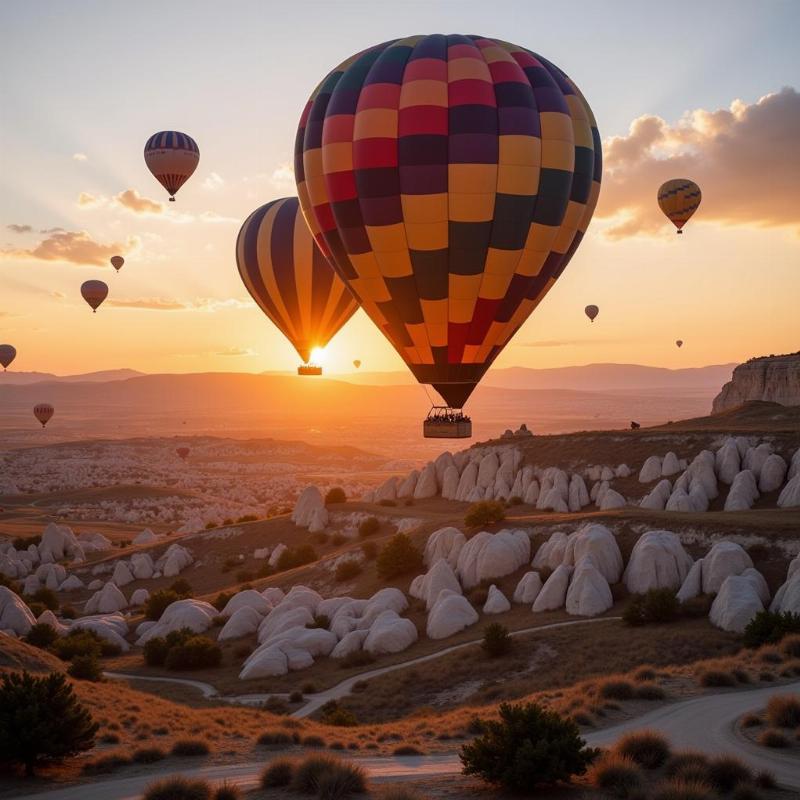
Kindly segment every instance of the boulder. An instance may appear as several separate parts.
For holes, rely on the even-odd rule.
[[[481,488],[486,488],[494,485],[495,479],[500,465],[496,452],[492,451],[482,457],[479,464],[476,485]]]
[[[747,625],[757,613],[764,610],[764,606],[752,581],[743,575],[729,575],[723,582],[712,604],[709,616],[710,621],[717,627],[727,631],[742,633]]]
[[[752,561],[747,553],[739,544],[728,541],[720,541],[715,544],[703,559],[702,576],[702,590],[704,594],[711,594],[719,592],[723,582],[727,577],[740,575],[746,569],[754,567]]]
[[[329,521],[329,513],[325,507],[321,507],[313,510],[308,526],[308,531],[311,533],[319,533],[325,530]]]
[[[221,641],[238,638],[252,634],[256,632],[263,618],[255,608],[247,605],[243,605],[236,609],[232,613],[219,633],[218,640]]]
[[[127,623],[121,614],[111,614],[109,615],[93,615],[72,620],[69,624],[69,630],[90,630],[102,639],[118,647],[123,652],[130,651],[130,646],[124,637],[127,635]]]
[[[770,606],[771,611],[780,613],[787,612],[800,615],[800,569],[797,569],[793,572],[789,572],[786,582],[778,589]],[[793,563],[798,562],[797,558]]]
[[[444,639],[478,622],[479,615],[464,596],[445,589],[440,594],[429,613],[426,628],[427,636],[432,639]]]
[[[31,628],[36,623],[36,619],[27,604],[12,590],[4,586],[0,586],[0,631],[11,631],[17,636],[21,637],[27,635]]]
[[[285,597],[284,591],[278,587],[266,587],[261,593],[262,595],[273,607],[278,605]]]
[[[786,483],[780,494],[777,503],[778,507],[785,508],[791,508],[800,507],[800,471]]]
[[[341,659],[361,650],[364,642],[369,633],[368,629],[361,630],[357,629],[344,635],[338,643],[331,653],[331,657],[337,659]]]
[[[625,478],[629,477],[632,473],[632,471],[628,465],[623,463],[618,466],[615,471],[615,476],[619,478]]]
[[[84,613],[89,615],[102,614],[111,614],[123,610],[128,606],[128,602],[123,594],[117,586],[110,580],[102,589],[94,594],[86,603],[84,607]]]
[[[590,503],[590,499],[587,487],[582,477],[576,473],[573,473],[570,480],[568,495],[568,510],[574,513],[579,511]]]
[[[294,607],[281,604],[272,610],[268,616],[263,619],[258,628],[258,640],[261,645],[268,641],[278,634],[284,631],[314,623],[314,617],[310,610],[304,606]]]
[[[607,466],[603,466],[600,473],[600,481],[611,481],[616,477],[615,472],[611,467]]]
[[[771,595],[765,578],[759,571],[754,568],[747,568],[741,574],[741,576],[751,581],[752,584],[761,601],[766,608],[769,604]]]
[[[134,581],[135,579],[127,565],[124,561],[118,561],[115,566],[112,576],[112,580],[118,587],[122,587]]]
[[[46,625],[51,628],[60,636],[64,636],[68,631],[68,627],[60,622],[52,610],[46,609],[38,618],[36,622],[40,625]]]
[[[567,591],[573,567],[563,564],[555,569],[546,581],[534,602],[532,608],[533,612],[543,612],[563,608],[565,604]]]
[[[90,591],[94,592],[102,588],[104,584],[101,579],[95,579],[90,582],[86,588]]]
[[[289,670],[289,663],[286,654],[282,648],[276,645],[265,649],[256,651],[246,660],[238,677],[243,680],[277,676],[288,674]],[[313,658],[309,657],[310,661],[309,666],[313,663]]]
[[[499,578],[512,573],[530,562],[530,540],[526,532],[522,530],[507,530],[503,529],[486,540],[484,545],[478,549],[475,564],[476,583],[486,580]],[[473,588],[465,583],[462,575],[462,583],[465,588]],[[459,557],[459,566],[461,561]]]
[[[738,511],[750,509],[759,495],[755,476],[753,472],[749,470],[741,470],[734,478],[724,506],[724,511]]]
[[[284,543],[279,543],[272,551],[268,563],[270,567],[276,567],[283,553],[287,551],[288,547]]]
[[[488,614],[497,614],[504,613],[510,610],[511,604],[502,592],[498,589],[496,585],[492,584],[489,588],[486,602],[483,607],[483,613]]]
[[[438,597],[442,589],[449,589],[457,594],[461,594],[461,588],[455,573],[446,559],[440,557],[426,574],[419,576],[413,580],[409,591],[412,596],[425,601],[426,609],[430,610]]]
[[[528,571],[521,579],[517,585],[513,594],[513,602],[523,604],[532,604],[535,600],[542,588],[542,582],[539,573],[535,571]]]
[[[767,456],[762,465],[759,476],[758,488],[760,492],[765,493],[774,491],[781,487],[784,481],[787,471],[787,465],[784,459],[779,455],[774,453]]]
[[[800,473],[800,446],[791,456],[787,478],[790,480]]]
[[[311,524],[314,512],[325,507],[323,495],[318,487],[312,485],[305,488],[299,496],[292,513],[291,518],[295,525],[306,528]]]
[[[424,551],[424,562],[428,567],[443,557],[453,568],[457,565],[460,552],[466,542],[466,537],[461,531],[451,526],[436,530],[428,537]]]
[[[415,499],[425,499],[435,497],[439,492],[436,474],[436,469],[434,463],[430,463],[422,470],[413,495]]]
[[[637,541],[631,553],[629,561],[623,577],[624,582],[629,591],[634,594],[643,594],[652,589],[670,589],[677,590],[681,587],[694,561],[684,549],[678,536],[671,532],[663,530],[645,532]]]
[[[454,465],[450,465],[445,469],[442,480],[441,496],[445,499],[452,500],[456,499],[460,477],[457,469]]]
[[[604,494],[599,506],[600,510],[609,510],[623,508],[626,504],[625,498],[620,494],[614,490],[609,488]]]
[[[184,628],[188,628],[197,633],[203,633],[212,625],[212,621],[218,614],[217,609],[208,602],[188,598],[173,602],[165,609],[157,623],[139,637],[136,642],[137,646],[142,646],[148,641],[153,638],[166,636],[170,632]]]
[[[688,494],[684,489],[679,487],[675,489],[666,503],[665,510],[675,512],[680,512],[686,513],[694,511],[692,503]]]
[[[397,500],[397,489],[399,481],[397,477],[394,476],[387,479],[375,492],[375,502],[379,503],[385,500]]]
[[[76,591],[85,588],[83,581],[76,575],[71,575],[63,581],[59,587],[59,591],[65,592]]]
[[[665,477],[669,477],[676,474],[681,471],[679,460],[677,456],[674,452],[670,451],[664,457],[661,467],[661,476]]]
[[[703,559],[699,559],[693,564],[682,583],[676,597],[681,604],[702,594],[702,573]]]
[[[640,502],[640,507],[651,510],[664,510],[667,502],[670,498],[672,491],[670,481],[666,479],[662,479]]]
[[[476,488],[476,484],[478,473],[478,467],[475,462],[471,462],[463,468],[456,493],[456,500],[466,502]]]
[[[760,478],[761,471],[765,462],[773,452],[773,448],[770,444],[765,442],[755,447],[749,447],[742,461],[742,468],[751,470],[756,478]]]
[[[595,616],[602,613],[613,606],[613,598],[608,582],[594,564],[591,557],[586,557],[577,563],[567,591],[565,603],[567,613],[580,616]]]
[[[553,570],[563,563],[566,548],[568,540],[567,534],[561,531],[556,531],[540,546],[536,553],[531,566],[535,569],[549,568]]]
[[[145,605],[147,603],[150,594],[148,590],[144,588],[139,588],[134,591],[131,596],[128,605],[136,607]]]
[[[83,560],[83,551],[72,530],[69,527],[50,522],[44,529],[38,548],[40,559],[44,562],[57,562],[66,558]]]
[[[253,589],[249,589],[238,592],[230,599],[220,613],[224,617],[230,617],[237,611],[242,608],[247,607],[252,608],[262,618],[272,610],[271,604],[265,599],[261,593]]]
[[[134,537],[131,543],[136,546],[153,544],[157,542],[159,537],[154,532],[148,528],[146,528]]]
[[[420,475],[419,470],[414,469],[398,486],[396,492],[397,499],[406,499],[414,496],[414,492]]]
[[[535,478],[530,481],[523,496],[523,503],[530,505],[535,505],[537,504],[540,492],[540,487],[538,482]]]
[[[388,609],[379,614],[370,627],[369,632],[363,644],[363,649],[376,655],[402,652],[412,645],[418,638],[417,628],[410,619],[401,618],[394,610]]]
[[[136,553],[131,558],[131,565],[130,570],[134,578],[140,580],[152,578],[154,571],[154,564],[150,555],[146,553]]]
[[[649,483],[662,477],[662,458],[654,455],[647,458],[642,467],[639,473],[638,479],[640,483]]]
[[[603,525],[595,523],[588,523],[573,533],[568,537],[563,564],[574,566],[589,556],[595,568],[599,570],[609,584],[617,583],[621,578],[623,570],[623,559],[615,538],[612,532]]]
[[[741,460],[738,447],[734,439],[728,438],[723,445],[717,452],[715,458],[715,467],[717,475],[720,481],[727,484],[731,484],[737,474],[741,469]]]

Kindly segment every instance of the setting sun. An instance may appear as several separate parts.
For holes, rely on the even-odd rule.
[[[325,362],[327,353],[326,352],[326,348],[320,347],[316,347],[312,349],[310,359],[310,363],[317,365],[323,365]]]

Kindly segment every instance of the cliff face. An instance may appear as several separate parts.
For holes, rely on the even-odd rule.
[[[800,405],[800,352],[794,354],[754,358],[734,369],[732,380],[725,384],[717,397],[713,401],[712,413],[720,412],[752,400],[769,401],[789,406]]]

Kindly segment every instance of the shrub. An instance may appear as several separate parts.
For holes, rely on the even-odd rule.
[[[154,763],[164,759],[166,757],[164,751],[157,747],[149,747],[135,750],[132,757],[133,762],[145,764]]]
[[[288,786],[292,781],[296,761],[286,758],[280,758],[272,761],[267,765],[261,774],[260,782],[263,789],[275,788]]]
[[[63,604],[60,609],[60,616],[65,619],[75,619],[78,615],[77,610],[73,606],[68,604]]]
[[[660,624],[671,622],[679,617],[680,605],[673,590],[666,588],[652,589],[645,593],[632,596],[623,613],[623,621],[629,625]]]
[[[118,752],[108,753],[90,761],[85,762],[82,767],[83,774],[97,774],[108,773],[120,768],[131,764],[132,762],[128,756]]]
[[[300,703],[304,701],[304,696],[302,692],[298,690],[295,690],[290,693],[289,698],[289,703]]]
[[[766,610],[757,613],[753,619],[749,622],[744,631],[743,641],[746,647],[754,648],[766,644],[774,644],[782,640],[786,635],[800,633],[800,614],[772,612]]]
[[[505,508],[504,504],[498,501],[480,501],[471,505],[467,511],[464,521],[466,526],[470,528],[484,527],[490,525],[503,521],[505,518]]]
[[[148,666],[163,666],[166,660],[167,655],[169,651],[166,641],[163,637],[154,637],[146,642],[143,649],[143,654],[145,662]]]
[[[222,611],[227,604],[230,599],[235,595],[231,592],[220,592],[211,602],[217,611]]]
[[[38,623],[33,625],[28,633],[25,637],[25,641],[31,645],[40,648],[48,648],[59,638],[58,633],[49,625],[42,623]]]
[[[535,786],[569,780],[571,776],[583,774],[597,754],[595,750],[587,749],[576,724],[535,704],[504,704],[499,707],[500,720],[484,721],[485,732],[472,742],[463,746],[460,753],[464,774],[478,776],[489,783],[498,784],[509,790],[530,793]]]
[[[325,494],[325,504],[328,505],[330,504],[345,503],[347,498],[344,489],[340,487],[333,487]]]
[[[240,800],[242,796],[241,790],[234,784],[225,783],[216,789],[214,796],[214,800]]]
[[[163,779],[152,784],[146,788],[142,800],[212,800],[212,787],[207,781],[190,779],[182,776],[176,776]]]
[[[255,576],[253,572],[249,570],[241,570],[236,573],[235,579],[237,583],[248,583],[254,580]]]
[[[507,502],[507,506],[511,507],[523,504],[523,498],[518,495],[513,495]]]
[[[67,671],[70,676],[76,679],[96,682],[102,680],[102,669],[97,656],[93,654],[88,655],[80,655],[73,658]]]
[[[618,798],[627,798],[632,794],[642,789],[643,775],[641,768],[631,759],[614,753],[605,753],[593,764],[589,771],[589,781],[593,786]]]
[[[72,688],[62,673],[52,673],[43,677],[36,677],[27,672],[4,674],[0,680],[0,751],[4,761],[22,764],[30,777],[37,766],[49,762],[56,762],[92,748],[98,728],[87,709],[79,702]]]
[[[54,642],[52,648],[54,653],[63,660],[71,660],[78,656],[93,655],[98,658],[102,653],[103,647],[99,636],[90,630],[74,630]]]
[[[378,553],[378,548],[376,542],[372,541],[366,541],[361,544],[361,549],[364,556],[366,560],[372,560],[376,558]]]
[[[222,650],[213,640],[204,636],[194,636],[185,642],[170,648],[167,653],[165,663],[166,668],[172,670],[191,670],[218,667],[222,659]]]
[[[701,781],[694,780],[672,779],[659,784],[651,796],[652,800],[719,800],[717,793],[707,784]]]
[[[8,588],[16,594],[21,596],[21,588],[17,582],[11,578],[7,576],[0,572],[0,586]]]
[[[419,756],[424,754],[423,751],[412,745],[401,745],[394,749],[393,755],[398,756]]]
[[[624,680],[608,680],[600,685],[599,691],[600,697],[605,699],[622,700],[629,700],[634,698],[635,694],[635,687],[630,681]]]
[[[714,687],[729,687],[737,685],[735,677],[732,673],[717,669],[708,669],[701,672],[698,677],[700,685],[707,688]]]
[[[325,747],[325,741],[322,737],[315,735],[309,735],[302,739],[301,743],[304,747],[315,748],[321,748]]]
[[[383,499],[379,501],[379,505],[386,507],[395,507],[397,504],[395,500],[389,499]]]
[[[362,572],[362,567],[359,561],[352,559],[347,559],[338,563],[335,573],[335,579],[340,582],[352,579]]]
[[[800,635],[787,635],[781,643],[781,648],[784,654],[793,658],[800,658]],[[62,609],[62,615],[63,613],[63,607]]]
[[[366,793],[367,785],[365,773],[362,768],[350,763],[341,762],[334,767],[325,771],[320,775],[317,786],[317,797],[321,800],[338,800],[349,797],[354,794]]]
[[[281,553],[276,566],[279,571],[282,571],[299,567],[313,562],[317,560],[317,554],[313,547],[309,544],[305,544],[294,548],[289,548]]]
[[[789,741],[783,732],[777,729],[766,729],[758,737],[758,743],[766,747],[773,748],[784,748],[789,746]]]
[[[172,756],[189,757],[196,757],[208,755],[210,751],[209,745],[205,741],[199,740],[193,740],[179,740],[174,743],[171,750]]]
[[[340,659],[339,660],[339,667],[343,669],[365,666],[375,662],[375,657],[367,651],[355,651]]]
[[[708,778],[713,787],[724,795],[730,792],[738,785],[744,783],[752,783],[753,776],[750,770],[742,761],[735,757],[724,755],[710,760],[708,766]]]
[[[32,601],[42,604],[47,609],[54,611],[59,610],[59,603],[57,595],[54,591],[46,587],[42,587],[34,592],[31,598]]]
[[[376,563],[378,575],[385,581],[405,574],[421,571],[423,564],[423,557],[421,551],[412,543],[410,538],[405,533],[397,533],[387,542],[378,555]]]
[[[800,695],[784,695],[772,697],[769,701],[766,708],[766,717],[769,723],[777,727],[786,728],[795,728],[800,726]]]
[[[355,715],[350,711],[340,706],[336,700],[331,700],[324,704],[321,709],[321,719],[323,723],[330,725],[345,727],[352,727],[357,725],[358,721]]]
[[[701,753],[692,751],[685,751],[671,755],[665,764],[664,769],[665,774],[669,777],[678,778],[685,780],[701,780],[708,783],[708,766],[709,760],[707,756]]]
[[[360,793],[366,791],[366,781],[363,772],[360,768],[328,755],[313,755],[307,757],[300,762],[296,764],[290,785],[294,791],[305,794],[317,794],[321,797],[330,798],[344,797],[352,793]],[[346,787],[343,794],[331,794],[332,788],[331,778],[335,779],[334,787],[337,784]],[[326,794],[321,794],[324,785]]]
[[[614,748],[615,752],[631,759],[636,763],[647,769],[655,769],[660,767],[666,762],[670,755],[670,749],[667,740],[660,734],[653,731],[644,730],[628,734],[619,739]]]
[[[145,617],[149,620],[158,620],[169,605],[177,600],[181,599],[177,593],[169,589],[164,589],[155,592],[149,597],[145,605]]]
[[[236,519],[236,523],[246,523],[256,521],[258,520],[258,516],[253,514],[248,514],[240,516]]]
[[[381,525],[379,520],[375,516],[370,516],[365,519],[359,524],[358,531],[360,538],[366,538],[379,532]]]
[[[181,599],[191,596],[193,592],[193,589],[190,583],[186,579],[180,578],[175,581],[169,586],[169,590],[175,592]]]
[[[33,616],[37,618],[47,610],[46,606],[41,603],[31,600],[26,600],[27,604]]]
[[[490,623],[484,630],[484,637],[481,645],[484,651],[491,658],[495,658],[500,657],[508,653],[511,649],[513,642],[506,627],[499,623]]]
[[[287,746],[292,744],[292,736],[284,731],[276,730],[272,730],[270,731],[266,731],[259,736],[257,740],[258,745],[274,747],[275,746]]]

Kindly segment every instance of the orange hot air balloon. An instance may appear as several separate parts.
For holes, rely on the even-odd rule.
[[[599,313],[599,307],[593,304],[585,306],[585,315],[593,322]]]
[[[353,364],[356,369],[359,369],[361,365],[362,361],[358,359],[354,359],[356,360],[353,360]]]
[[[194,172],[199,162],[199,149],[197,143],[189,135],[176,131],[162,131],[150,137],[145,145],[144,156],[147,167],[169,194],[169,200],[174,202],[176,193]]]
[[[675,342],[677,347],[680,348],[682,347],[684,342],[680,339]]]
[[[419,382],[433,385],[451,409],[461,409],[490,365],[556,282],[577,249],[593,213],[599,195],[601,172],[600,137],[590,108],[574,83],[556,65],[520,46],[480,36],[430,35],[391,40],[351,57],[327,75],[312,94],[299,123],[295,147],[295,175],[302,210],[319,245],[369,317],[392,344]]]
[[[35,417],[41,424],[43,429],[55,413],[53,406],[47,403],[42,403],[34,406],[33,412]]]
[[[190,452],[190,448],[181,446],[183,447],[177,447],[175,452],[181,459],[185,461],[187,459]]]
[[[111,257],[110,262],[114,268],[117,272],[121,269],[125,262],[124,257],[117,255]]]
[[[106,298],[109,290],[107,284],[98,280],[88,280],[81,285],[81,294],[83,298],[93,310],[95,314],[97,309]]]
[[[0,365],[2,365],[5,371],[15,359],[17,352],[14,346],[7,344],[0,344]]]
[[[667,181],[659,188],[657,197],[660,209],[676,227],[678,234],[683,234],[682,228],[695,213],[701,202],[702,197],[700,187],[689,179],[680,178]]]
[[[289,340],[305,363],[297,369],[300,374],[321,374],[321,366],[308,364],[313,350],[324,347],[357,310],[357,303],[315,243],[303,217],[296,196],[270,202],[253,212],[245,221],[237,239],[236,258],[240,276],[247,290],[264,313]]]

